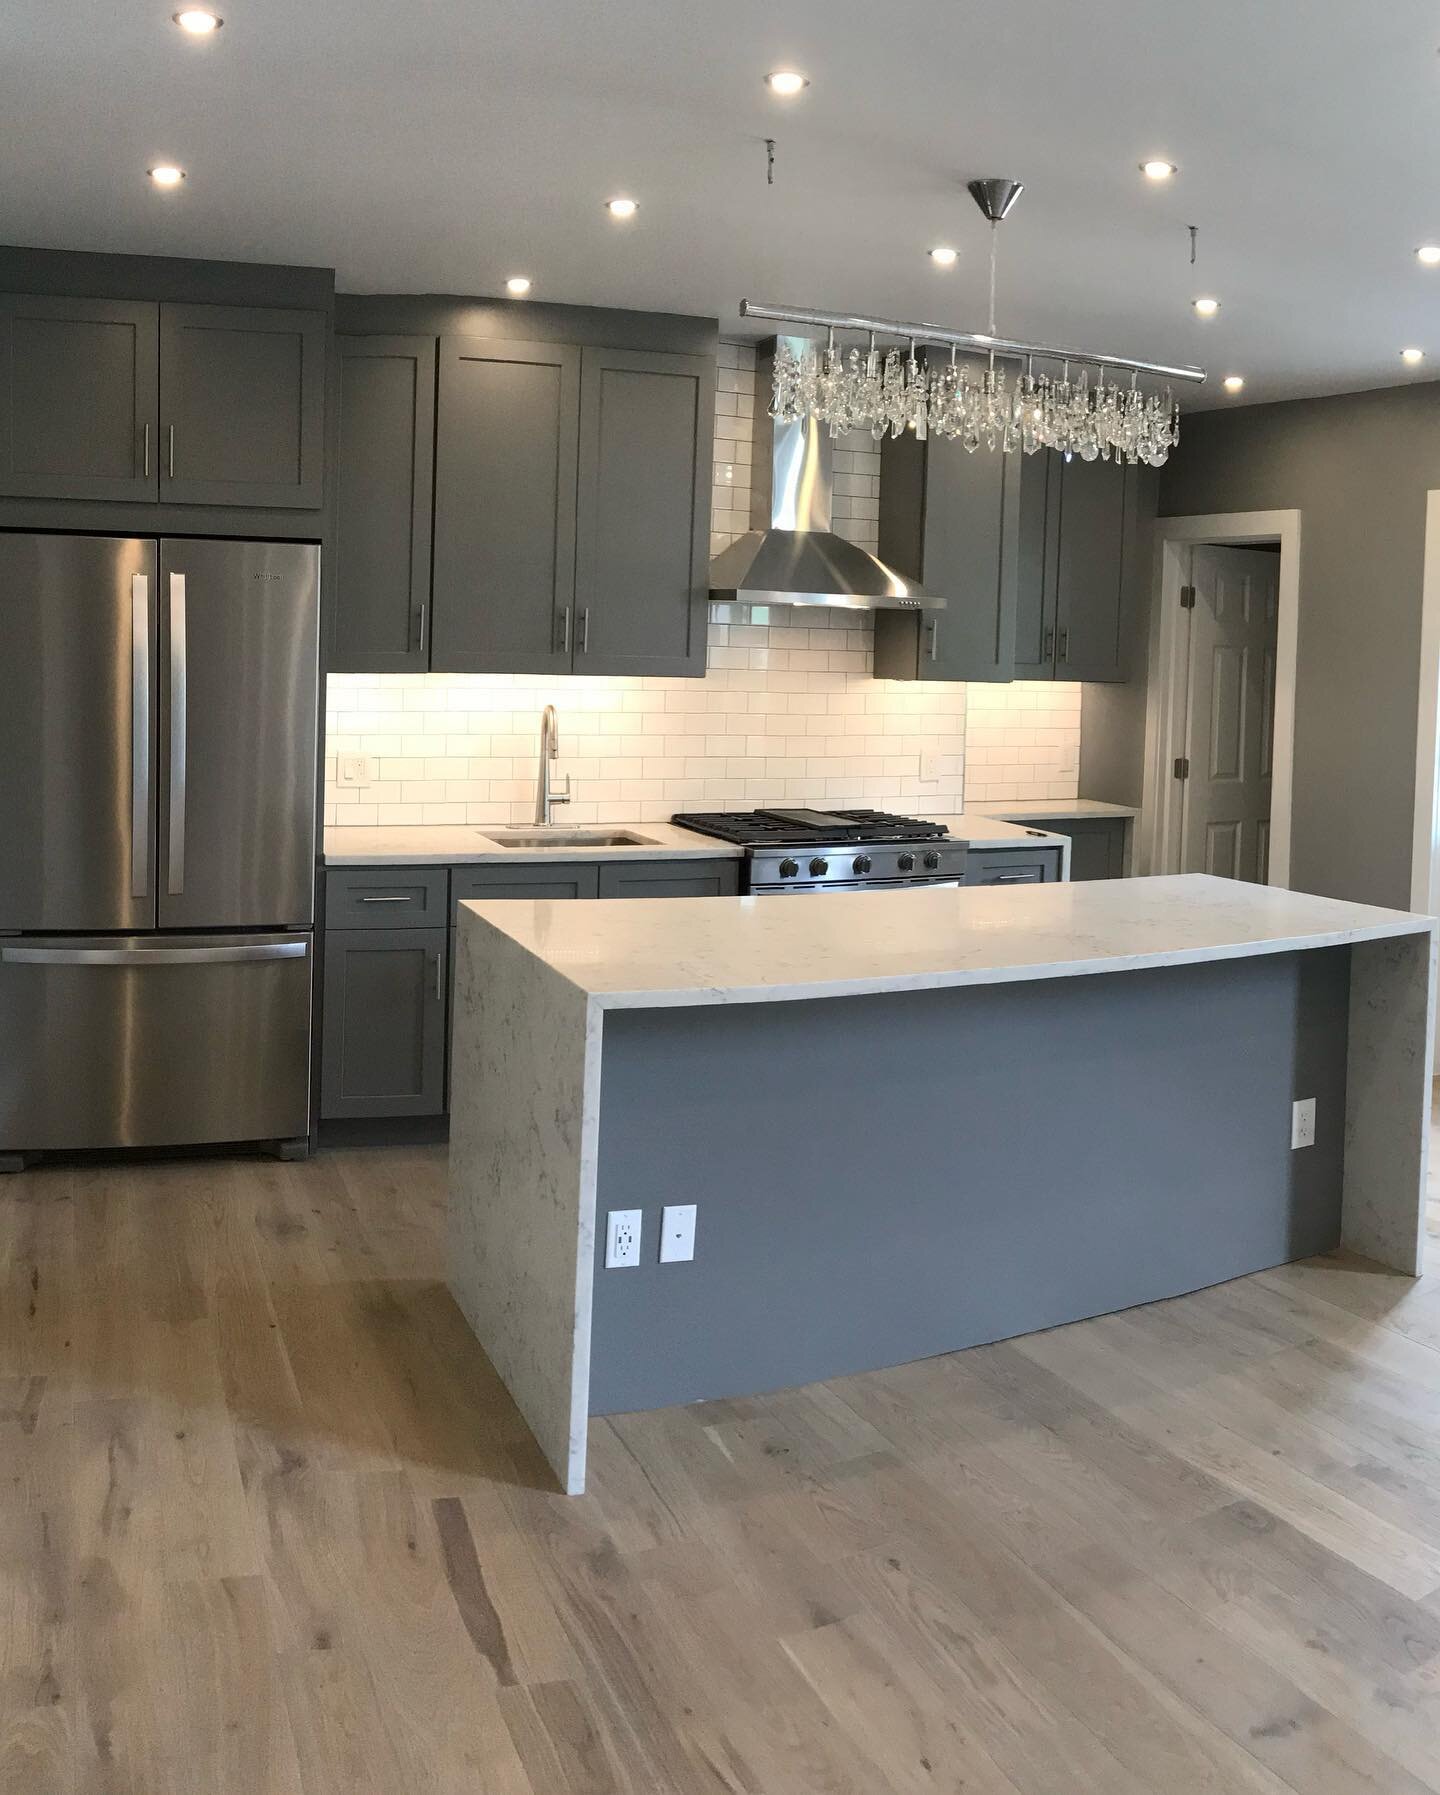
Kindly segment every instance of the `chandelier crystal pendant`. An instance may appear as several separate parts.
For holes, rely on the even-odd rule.
[[[828,329],[827,341],[796,354],[782,339],[775,355],[770,415],[784,423],[812,419],[827,425],[833,438],[867,427],[876,440],[911,429],[920,440],[934,435],[960,441],[964,449],[1033,453],[1046,448],[1089,461],[1100,459],[1162,466],[1179,439],[1179,412],[1169,382],[1203,382],[1205,370],[1015,341],[996,335],[996,275],[999,226],[1023,188],[1007,178],[970,181],[968,190],[992,226],[988,327],[985,333],[741,302],[741,315]],[[836,332],[864,332],[867,345],[844,347]],[[949,347],[949,360],[937,362],[920,353],[922,346]],[[1141,376],[1166,380],[1163,392],[1141,390]],[[961,348],[983,357],[983,365],[958,360]],[[898,339],[882,350],[880,338]]]

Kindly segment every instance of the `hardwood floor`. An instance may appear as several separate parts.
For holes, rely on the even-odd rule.
[[[0,1186],[0,1791],[126,1795],[723,1795],[965,1791],[967,1795],[1411,1795],[1440,1790],[1440,1290],[1337,1261],[1313,1261],[1142,1310],[835,1384],[594,1424],[591,1494],[567,1500],[555,1488],[441,1281],[442,1152],[416,1149],[328,1155],[306,1165],[235,1161],[33,1171]]]

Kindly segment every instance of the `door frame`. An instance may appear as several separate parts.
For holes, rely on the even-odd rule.
[[[1189,553],[1195,546],[1253,546],[1260,542],[1280,544],[1275,693],[1272,724],[1272,790],[1267,884],[1286,888],[1290,878],[1296,671],[1298,643],[1301,517],[1299,509],[1161,517],[1156,521],[1154,627],[1151,632],[1147,689],[1144,782],[1138,844],[1142,871],[1168,873],[1178,864],[1180,808],[1170,764],[1175,756],[1185,670],[1181,662],[1180,593],[1189,569]],[[1437,653],[1440,657],[1440,532],[1437,528]]]
[[[1426,496],[1426,526],[1422,582],[1422,612],[1419,655],[1416,765],[1410,903],[1412,910],[1435,915],[1440,908],[1440,490],[1430,489]]]

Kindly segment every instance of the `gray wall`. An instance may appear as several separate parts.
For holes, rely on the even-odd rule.
[[[1440,484],[1440,385],[1424,383],[1367,393],[1209,413],[1188,422],[1162,479],[1160,512],[1173,515],[1279,508],[1303,512],[1291,883],[1298,889],[1408,909],[1426,493]]]

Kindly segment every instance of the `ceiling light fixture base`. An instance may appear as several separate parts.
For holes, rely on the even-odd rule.
[[[1008,214],[1023,191],[1024,183],[1008,178],[989,177],[974,179],[967,183],[967,189],[980,211],[992,224],[1002,221]]]

